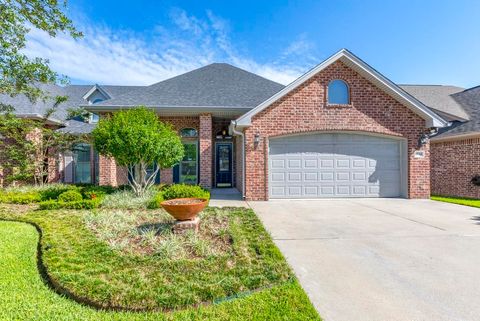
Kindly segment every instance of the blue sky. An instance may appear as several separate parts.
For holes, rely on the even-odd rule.
[[[69,13],[80,30],[86,34],[83,40],[75,41],[64,36],[54,39],[36,29],[31,32],[26,52],[30,55],[49,58],[53,69],[70,77],[73,83],[128,84],[150,84],[213,62],[227,62],[285,84],[291,81],[341,48],[346,47],[394,82],[420,84],[450,84],[468,87],[480,85],[480,1],[309,1],[130,1],[103,1],[69,0]]]

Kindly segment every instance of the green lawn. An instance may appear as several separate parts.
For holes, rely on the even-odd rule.
[[[111,312],[95,310],[55,293],[43,283],[36,266],[36,251],[39,236],[34,227],[23,223],[0,221],[0,320],[253,320],[321,320],[317,314],[280,254],[253,213],[245,209],[231,214],[242,217],[241,222],[236,228],[242,230],[232,237],[247,243],[236,247],[236,251],[244,252],[205,259],[162,260],[160,256],[150,255],[136,256],[111,249],[84,226],[83,217],[87,211],[44,211],[12,212],[0,208],[0,217],[33,222],[40,226],[43,234],[42,241],[43,259],[51,278],[60,285],[76,295],[106,306],[116,305],[132,308],[174,309],[170,312]],[[194,307],[199,301],[207,304]],[[235,254],[235,262],[230,262]],[[243,294],[234,299],[237,293]]]
[[[480,208],[480,199],[472,199],[460,198],[452,197],[436,196],[432,196],[431,199],[433,200],[451,203],[468,206]]]

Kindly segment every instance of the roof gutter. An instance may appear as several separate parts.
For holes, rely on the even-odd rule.
[[[245,165],[246,164],[245,159],[245,136],[243,132],[237,130],[237,122],[236,120],[232,120],[230,125],[229,127],[229,131],[235,136],[241,136],[242,138],[242,198],[245,199],[246,197],[245,193],[246,187],[245,189],[246,184],[246,180]]]

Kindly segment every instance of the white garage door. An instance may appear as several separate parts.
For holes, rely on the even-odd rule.
[[[402,178],[402,141],[388,138],[357,134],[332,133],[293,136],[271,139],[269,145],[269,190],[270,198],[371,197],[398,197],[402,195],[402,185],[406,183]]]

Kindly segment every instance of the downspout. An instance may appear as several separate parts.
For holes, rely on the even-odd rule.
[[[245,157],[245,136],[243,132],[236,130],[237,123],[236,119],[232,122],[233,126],[231,126],[232,132],[234,135],[238,135],[242,137],[242,186],[242,197],[244,200],[246,196],[245,193],[246,180],[245,182],[246,176]]]

